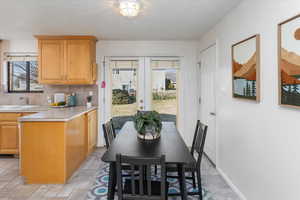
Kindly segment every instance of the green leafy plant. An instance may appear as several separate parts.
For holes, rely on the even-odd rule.
[[[162,128],[162,122],[159,113],[155,111],[138,111],[136,115],[134,117],[134,121],[135,127],[139,134],[145,135],[149,128],[153,130],[157,133],[161,133],[160,132]]]

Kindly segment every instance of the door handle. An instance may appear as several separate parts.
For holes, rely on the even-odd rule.
[[[212,112],[210,112],[210,115],[215,116],[216,116],[216,113]]]

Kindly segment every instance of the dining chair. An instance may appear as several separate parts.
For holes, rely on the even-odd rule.
[[[197,137],[198,129],[198,128],[200,124],[200,120],[197,120],[197,121],[194,133],[192,144],[190,151],[191,155],[194,156],[195,152],[195,145]],[[168,165],[169,170],[173,172],[176,172],[177,170],[177,166],[175,165]],[[195,173],[196,172],[191,172],[192,174],[193,188],[196,188]],[[170,178],[178,178],[178,176],[167,176]]]
[[[113,123],[113,119],[111,117],[110,121],[112,132],[115,139],[116,136],[116,131]]]
[[[185,166],[185,172],[189,172],[193,175],[191,176],[186,176],[186,179],[192,179],[193,181],[193,188],[195,188],[195,184],[194,183],[196,182],[195,177],[195,173],[197,176],[197,178],[198,192],[190,192],[187,194],[192,195],[199,195],[199,199],[202,200],[202,195],[201,174],[201,163],[204,150],[204,148],[207,132],[208,126],[203,124],[199,121],[197,124],[196,135],[195,133],[193,144],[193,151],[192,153],[193,157],[195,153],[199,154],[197,156],[196,163],[192,163],[188,165]],[[167,172],[177,172],[178,174],[178,169],[176,165],[170,165],[168,164],[166,168],[167,168]],[[168,176],[166,177],[174,178],[178,178],[178,176]]]
[[[106,123],[102,125],[104,134],[105,141],[106,147],[106,149],[108,149],[115,138],[117,136],[114,133],[114,128],[112,124],[112,120],[111,120]],[[129,170],[131,169],[129,165],[125,164],[123,166],[122,164],[122,169],[125,170]]]
[[[163,154],[161,157],[151,158],[134,157],[117,154],[116,156],[117,178],[117,187],[118,199],[121,200],[167,200],[167,193],[169,184],[166,180],[166,168],[165,157]],[[159,165],[161,169],[160,181],[156,180],[158,179],[153,180],[152,166]],[[130,178],[126,178],[122,172],[122,167],[124,164],[129,165],[131,170],[125,171],[130,174]],[[138,177],[135,173],[137,167],[138,169],[139,173]]]
[[[109,121],[104,124],[102,124],[103,131],[104,135],[105,142],[106,144],[106,148],[108,149],[115,137],[114,131],[112,125],[111,121]]]

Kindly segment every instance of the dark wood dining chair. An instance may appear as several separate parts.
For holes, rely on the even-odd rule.
[[[115,139],[116,136],[116,131],[114,126],[113,119],[110,119],[110,121],[112,132]]]
[[[148,158],[125,156],[118,153],[116,157],[117,177],[117,183],[118,199],[121,200],[166,200],[167,198],[168,184],[166,180],[166,169],[165,156],[163,155],[157,158]],[[152,180],[153,175],[151,170],[153,165],[159,165],[161,169],[160,181]],[[124,164],[129,165],[131,170],[125,171],[130,174],[130,179],[126,178],[124,182],[124,173],[122,173],[122,167]],[[139,173],[138,177],[135,173],[137,167],[138,169]]]
[[[106,145],[107,150],[111,144],[116,136],[115,135],[112,125],[112,121],[108,121],[108,122],[102,125],[104,136],[105,141]]]
[[[114,128],[112,122],[112,120],[111,120],[106,123],[102,125],[104,134],[105,141],[106,147],[106,149],[108,149],[112,143],[116,136],[115,133]],[[129,170],[131,169],[129,165],[124,164],[123,166],[122,164],[122,169],[125,170]],[[127,176],[126,174],[125,176]],[[137,168],[136,169],[137,171]]]
[[[198,156],[196,160],[196,163],[192,163],[188,165],[185,166],[185,172],[189,172],[193,175],[191,176],[186,176],[186,179],[192,179],[193,181],[193,186],[195,189],[195,181],[196,183],[195,177],[195,173],[197,176],[197,180],[198,192],[191,192],[187,194],[192,195],[199,195],[199,199],[202,200],[202,195],[201,174],[201,164],[204,148],[207,132],[208,127],[200,122],[197,122],[197,129],[196,133],[194,137],[193,146],[191,152],[194,157],[197,152]],[[167,165],[167,172],[177,172],[178,174],[178,169],[176,165]],[[173,178],[178,178],[178,176],[167,176]]]
[[[198,132],[198,128],[200,124],[200,120],[197,120],[197,121],[193,137],[192,145],[190,151],[191,155],[194,156],[195,152],[195,145],[197,137]],[[169,170],[173,172],[176,172],[177,170],[177,166],[175,165],[168,165]],[[196,187],[195,172],[191,172],[192,174],[193,188],[197,188]],[[178,176],[168,176],[166,177],[173,178],[178,178]]]

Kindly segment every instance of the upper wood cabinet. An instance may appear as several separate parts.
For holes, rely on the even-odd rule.
[[[65,77],[64,76],[65,71],[64,70],[64,41],[62,40],[40,40],[39,43],[39,79],[41,83],[49,84],[54,83],[63,83]]]
[[[35,36],[38,40],[39,56],[39,82],[42,84],[65,84],[70,85],[81,84],[95,84],[96,80],[96,72],[97,74],[96,65],[96,38],[92,36]]]

